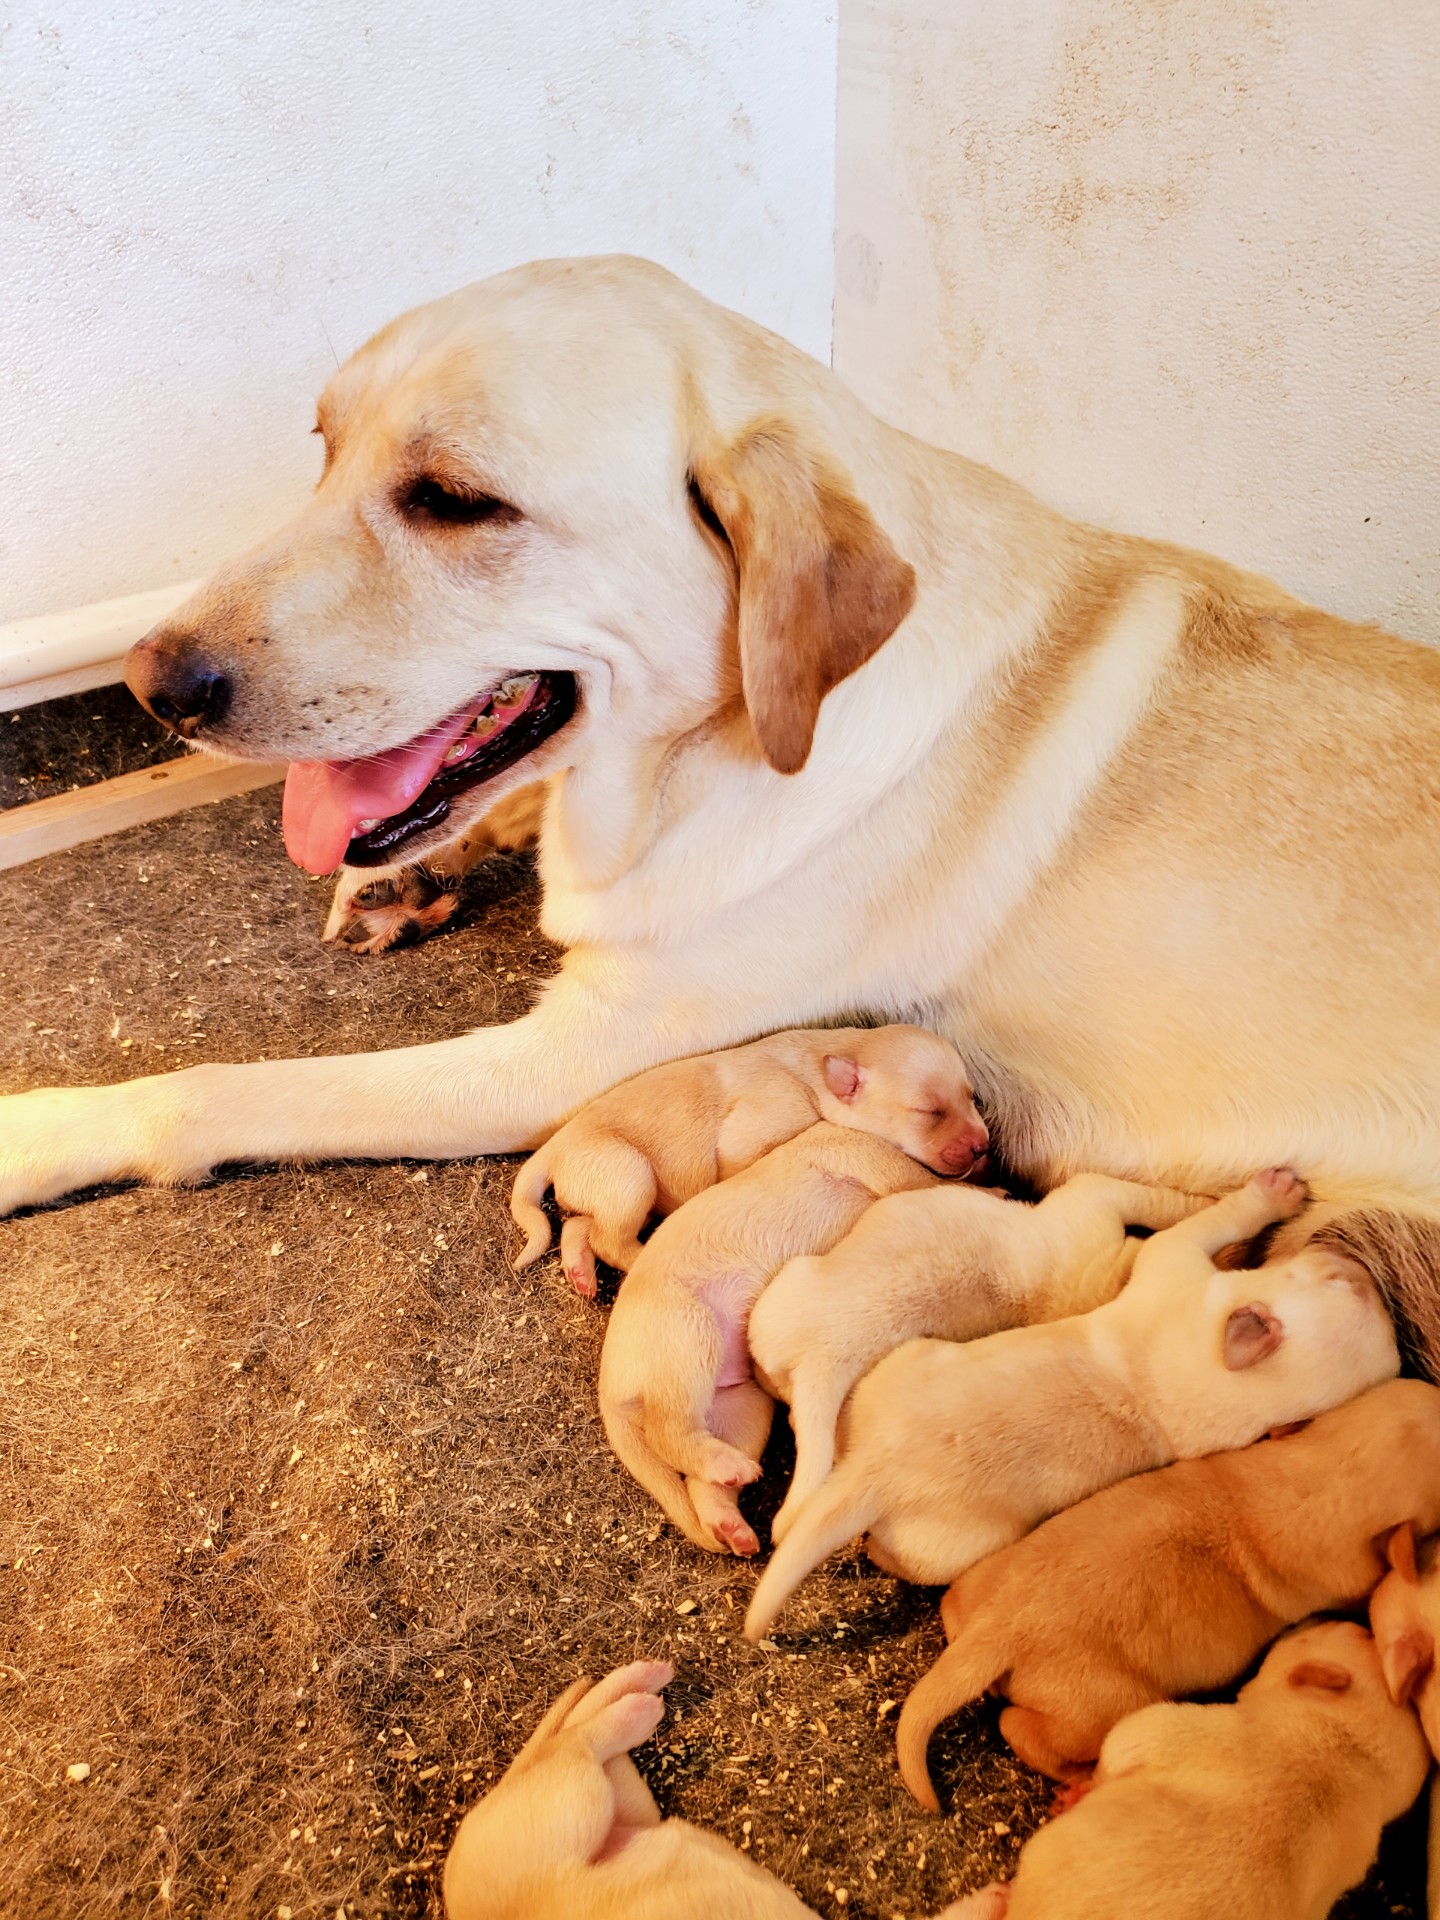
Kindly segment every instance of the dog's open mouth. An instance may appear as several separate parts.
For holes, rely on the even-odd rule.
[[[578,696],[573,674],[524,672],[508,675],[432,730],[384,753],[350,761],[300,762],[290,765],[284,792],[283,823],[286,848],[294,863],[311,872],[325,875],[343,863],[352,866],[386,865],[401,858],[407,843],[445,823],[455,799],[507,771],[573,718]]]

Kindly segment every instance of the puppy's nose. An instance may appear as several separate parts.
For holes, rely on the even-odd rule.
[[[939,1158],[946,1170],[957,1173],[966,1173],[979,1170],[987,1156],[988,1132],[982,1123],[975,1123],[966,1127],[941,1148]]]
[[[185,739],[192,739],[203,727],[220,722],[229,706],[232,689],[229,677],[205,657],[190,635],[172,634],[161,627],[131,648],[126,660],[125,681],[136,698],[157,719]]]

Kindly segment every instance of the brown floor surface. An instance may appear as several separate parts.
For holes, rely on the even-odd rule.
[[[744,1565],[701,1556],[676,1537],[605,1450],[593,1393],[604,1315],[566,1290],[553,1259],[518,1277],[509,1269],[508,1162],[253,1169],[186,1191],[110,1190],[5,1223],[0,1428],[0,1911],[56,1914],[411,1915],[437,1913],[439,1864],[462,1809],[500,1770],[561,1685],[647,1652],[676,1662],[671,1712],[642,1760],[665,1808],[712,1827],[784,1876],[823,1914],[919,1915],[1009,1867],[1050,1794],[1010,1758],[983,1709],[953,1727],[936,1772],[954,1813],[927,1819],[898,1788],[890,1743],[896,1703],[941,1642],[932,1599],[844,1558],[804,1588],[772,1653],[749,1649],[736,1633],[754,1575]],[[382,1047],[514,1017],[555,960],[535,928],[535,883],[524,859],[499,859],[473,877],[455,924],[427,946],[371,960],[318,944],[328,892],[284,862],[274,791],[210,806],[2,876],[0,1087],[116,1079],[202,1060]],[[1415,1822],[1387,1842],[1384,1873],[1338,1910],[1351,1920],[1420,1915]]]

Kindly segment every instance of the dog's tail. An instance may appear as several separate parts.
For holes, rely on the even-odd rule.
[[[551,1244],[551,1226],[541,1204],[551,1184],[547,1142],[526,1160],[515,1177],[510,1199],[510,1211],[516,1224],[527,1236],[525,1246],[512,1263],[516,1269],[523,1269],[544,1254]]]
[[[989,1690],[1000,1678],[993,1651],[967,1642],[963,1629],[961,1635],[949,1646],[909,1693],[898,1721],[896,1741],[899,1770],[906,1787],[917,1802],[929,1812],[941,1811],[928,1770],[928,1747],[934,1731],[948,1717]]]
[[[611,1447],[633,1478],[655,1498],[672,1522],[694,1544],[710,1552],[728,1552],[726,1545],[713,1538],[698,1518],[681,1474],[654,1451],[643,1430],[641,1403],[635,1400],[609,1402],[601,1395],[602,1417]]]
[[[768,1632],[789,1598],[816,1567],[855,1535],[867,1531],[882,1515],[878,1492],[856,1484],[843,1461],[836,1471],[807,1499],[796,1514],[782,1543],[776,1547],[756,1588],[746,1615],[744,1634],[754,1643]]]

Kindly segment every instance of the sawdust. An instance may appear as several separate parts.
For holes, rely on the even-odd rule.
[[[983,1706],[946,1730],[935,1769],[950,1816],[923,1817],[899,1787],[890,1746],[897,1702],[941,1644],[933,1593],[902,1588],[851,1555],[806,1584],[769,1651],[738,1636],[753,1571],[696,1553],[674,1535],[605,1449],[593,1391],[605,1313],[569,1292],[553,1259],[518,1277],[509,1268],[508,1163],[255,1169],[193,1191],[112,1191],[6,1223],[0,1349],[0,1910],[62,1915],[406,1916],[438,1913],[440,1862],[463,1810],[500,1772],[551,1697],[570,1679],[650,1652],[676,1662],[670,1714],[640,1759],[665,1808],[711,1827],[789,1880],[822,1914],[918,1916],[1009,1868],[1051,1793],[1012,1759]],[[280,859],[273,793],[226,802],[5,877],[3,1085],[120,1077],[189,1060],[396,1044],[518,1014],[555,958],[536,932],[534,880],[524,860],[495,861],[477,876],[451,934],[378,962],[320,948],[324,895]],[[1413,1831],[1348,1915],[1419,1914]],[[756,1512],[774,1508],[784,1448],[770,1457]]]

